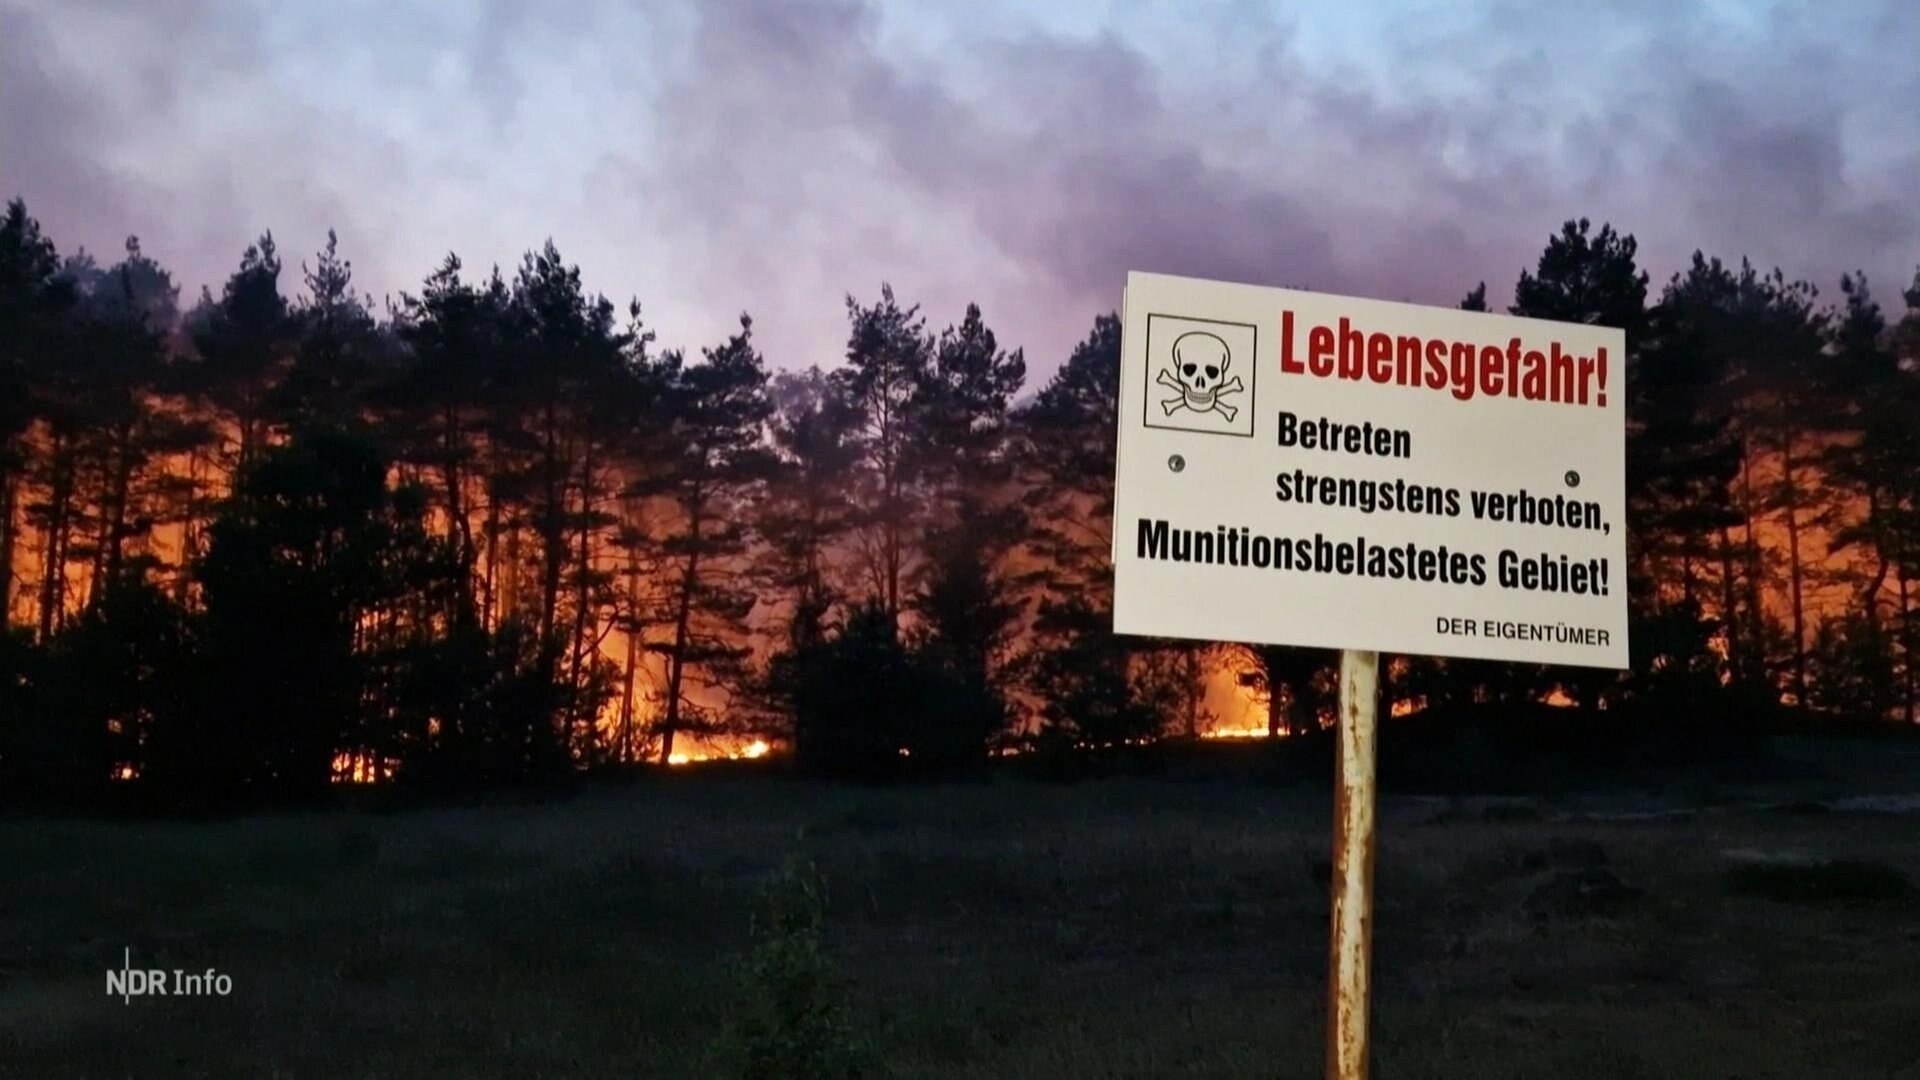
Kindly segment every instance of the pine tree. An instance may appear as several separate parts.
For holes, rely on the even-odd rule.
[[[571,661],[563,673],[562,658],[584,658],[583,642],[600,578],[589,567],[595,535],[610,521],[601,508],[606,473],[621,426],[609,423],[608,401],[624,399],[633,372],[626,359],[628,343],[616,328],[612,303],[586,292],[577,266],[568,266],[550,240],[541,251],[526,253],[512,286],[505,354],[497,382],[490,434],[502,451],[490,498],[513,500],[539,545],[535,560],[537,603],[531,626],[540,653],[534,682],[566,689],[548,710],[556,727],[570,740],[586,738],[578,727],[593,720],[591,702],[599,695],[598,672]],[[569,568],[573,570],[573,620],[564,621]],[[507,573],[519,570],[510,536]]]
[[[1110,743],[1159,735],[1175,702],[1134,678],[1136,643],[1112,633],[1113,471],[1115,464],[1122,329],[1117,315],[1097,316],[1090,333],[1017,418],[1020,443],[1018,465],[1027,512],[1026,554],[1036,567],[1022,581],[1037,597],[1023,668],[1025,686],[1041,703],[1042,733],[1062,742]]]
[[[1703,321],[1691,289],[1676,275],[1648,316],[1645,333],[1628,372],[1628,493],[1630,578],[1636,669],[1641,690],[1659,688],[1691,698],[1707,686],[1718,689],[1720,662],[1710,644],[1715,633],[1724,635],[1729,665],[1736,680],[1743,679],[1743,651],[1729,531],[1742,520],[1731,499],[1731,486],[1739,468],[1739,444],[1714,417],[1714,398],[1725,378],[1724,360],[1708,338],[1712,318]],[[1717,620],[1706,617],[1710,606],[1720,609]],[[1657,672],[1658,684],[1644,678]]]
[[[157,522],[166,516],[177,485],[161,467],[169,456],[196,450],[211,443],[212,428],[182,410],[177,396],[181,371],[168,344],[178,320],[177,291],[168,272],[142,253],[137,238],[128,238],[124,261],[101,271],[88,259],[71,259],[65,272],[78,298],[72,326],[71,345],[65,357],[62,402],[73,430],[59,432],[59,444],[71,447],[78,465],[74,509],[62,517],[81,526],[87,542],[66,544],[69,559],[92,562],[86,579],[88,603],[95,603],[120,583],[129,563],[129,548],[144,549]],[[154,561],[148,556],[139,561],[143,572]]]
[[[1904,716],[1913,704],[1896,683],[1895,653],[1906,617],[1898,583],[1913,557],[1915,473],[1920,472],[1920,435],[1912,421],[1920,401],[1920,375],[1899,365],[1896,340],[1862,276],[1842,276],[1843,308],[1829,319],[1829,388],[1836,404],[1829,418],[1846,432],[1819,456],[1823,478],[1861,509],[1832,530],[1829,551],[1862,553],[1866,562],[1849,574],[1856,598],[1841,626],[1820,628],[1814,651],[1824,670],[1822,697],[1829,706],[1885,717],[1897,706]]]
[[[1510,314],[1580,324],[1618,328],[1625,333],[1627,356],[1623,358],[1626,371],[1637,368],[1646,332],[1647,275],[1637,265],[1637,242],[1631,234],[1621,234],[1605,223],[1595,232],[1587,218],[1564,222],[1560,233],[1550,238],[1533,271],[1523,270],[1515,288]],[[1535,697],[1557,685],[1590,707],[1610,690],[1615,677],[1590,669],[1545,670],[1532,665],[1509,665],[1491,681],[1495,685],[1530,684]]]
[[[890,285],[882,284],[880,301],[863,307],[850,295],[845,299],[850,326],[845,366],[833,374],[860,415],[862,456],[856,518],[861,558],[870,596],[897,619],[904,607],[909,570],[923,521],[924,494],[915,442],[922,437],[915,418],[915,400],[925,382],[932,349],[917,305],[901,308]]]
[[[771,470],[771,460],[764,446],[764,429],[772,411],[764,362],[752,343],[751,318],[742,315],[740,332],[718,347],[704,349],[702,363],[686,364],[676,351],[660,360],[664,407],[670,426],[656,471],[641,481],[641,492],[666,502],[673,519],[653,536],[666,579],[657,622],[667,628],[667,638],[648,644],[666,663],[664,711],[658,726],[661,762],[670,762],[678,733],[714,729],[713,711],[696,697],[695,690],[730,692],[745,684],[746,620],[757,599],[743,561],[749,542],[747,510]]]
[[[57,355],[66,310],[71,302],[71,289],[57,275],[61,265],[53,242],[45,236],[20,199],[12,199],[0,221],[0,632],[9,624],[14,590],[14,565],[22,507],[21,491],[30,457],[26,436],[36,419],[37,373]]]
[[[342,427],[363,420],[364,396],[381,358],[382,341],[370,309],[371,299],[353,293],[351,261],[339,255],[337,234],[329,228],[325,246],[317,253],[314,267],[300,266],[306,295],[290,314],[298,331],[298,344],[282,385],[276,388],[276,412],[292,427]]]
[[[1009,647],[1025,610],[1005,565],[1025,530],[1024,510],[1006,487],[1013,471],[1009,442],[1009,405],[1025,380],[1024,354],[1002,350],[977,305],[969,305],[961,324],[942,331],[915,397],[913,413],[924,436],[918,444],[919,467],[929,504],[924,571],[914,607],[920,618],[922,656],[944,667],[981,715],[960,717],[961,730],[945,740],[957,755],[976,756],[1008,723],[1004,673]]]
[[[487,285],[477,287],[461,278],[462,262],[450,253],[426,280],[418,297],[402,294],[396,331],[408,350],[404,362],[374,399],[386,429],[394,434],[402,459],[432,477],[437,506],[445,517],[454,555],[461,569],[450,619],[491,626],[491,605],[476,598],[476,568],[481,552],[474,533],[475,504],[488,502],[485,470],[476,466],[486,442],[486,406],[501,363],[509,298],[497,273]]]
[[[772,380],[771,446],[776,456],[775,472],[755,523],[766,549],[760,565],[763,586],[788,606],[788,643],[795,646],[819,640],[840,591],[834,565],[834,551],[853,524],[853,491],[862,450],[857,440],[860,414],[831,376],[814,367],[800,374],[782,373]]]
[[[204,289],[199,305],[187,318],[198,358],[192,386],[235,430],[235,445],[229,457],[230,475],[243,476],[275,434],[275,394],[295,351],[295,330],[291,310],[278,285],[282,266],[270,231],[245,250],[239,266],[227,281],[217,302]]]
[[[335,778],[336,759],[345,753],[386,776],[397,737],[391,726],[394,694],[405,687],[394,651],[404,648],[404,637],[390,632],[414,605],[408,594],[444,578],[445,565],[420,520],[422,500],[387,485],[389,462],[364,435],[312,428],[257,458],[211,528],[209,550],[198,571],[205,590],[205,612],[195,632],[203,650],[195,699],[171,729],[155,732],[155,780],[185,797],[310,800],[322,795]]]

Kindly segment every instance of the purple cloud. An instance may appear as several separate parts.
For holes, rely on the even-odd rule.
[[[1500,299],[1561,219],[1585,214],[1636,233],[1657,280],[1699,248],[1829,283],[1859,265],[1888,291],[1920,262],[1919,115],[1920,10],[1908,4],[1712,9],[1648,3],[1591,10],[1487,0],[1409,15],[1359,8],[1289,21],[1257,5],[986,8],[967,18],[923,2],[881,6],[854,0],[567,6],[563,17],[528,20],[504,3],[472,10],[404,4],[360,11],[210,2],[103,8],[0,0],[0,191],[22,194],[61,244],[112,252],[131,231],[188,287],[220,282],[253,232],[271,226],[291,254],[315,248],[331,224],[375,295],[412,287],[449,248],[480,267],[553,237],[600,291],[641,298],[668,345],[714,341],[746,307],[776,364],[833,363],[844,343],[840,294],[871,295],[885,279],[944,324],[973,299],[1043,377],[1137,268],[1448,303],[1483,278]]]

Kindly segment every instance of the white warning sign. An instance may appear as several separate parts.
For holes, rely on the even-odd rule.
[[[1627,665],[1624,334],[1616,329],[1134,272],[1126,289],[1115,503],[1115,630],[1135,634],[1621,668]]]

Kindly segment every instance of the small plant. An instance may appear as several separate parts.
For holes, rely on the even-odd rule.
[[[844,1001],[844,985],[822,947],[821,935],[827,898],[826,883],[812,864],[789,858],[778,877],[762,891],[752,924],[753,947],[741,970],[743,1002],[734,1034],[744,1080],[854,1080],[866,1074],[867,1049],[853,1030]]]

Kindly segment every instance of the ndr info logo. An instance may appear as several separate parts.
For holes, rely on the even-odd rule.
[[[119,996],[129,1005],[133,997],[170,997],[228,996],[232,990],[232,977],[210,968],[203,972],[190,972],[180,969],[134,969],[131,965],[131,947],[126,950],[122,969],[106,971],[106,987],[108,996]]]

